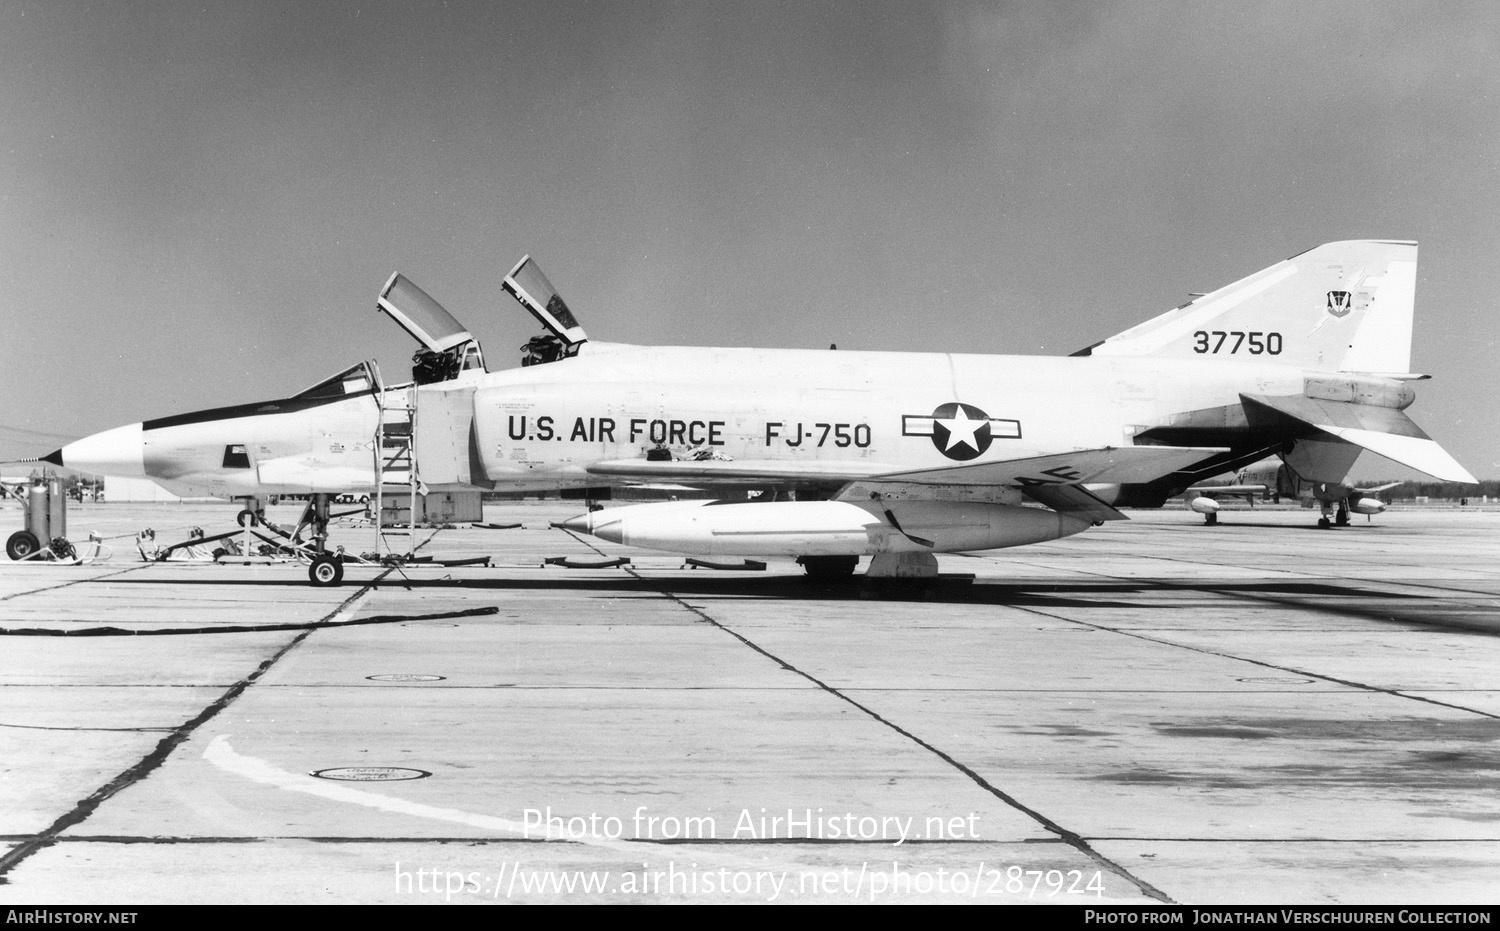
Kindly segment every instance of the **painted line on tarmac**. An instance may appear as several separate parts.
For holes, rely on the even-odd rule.
[[[323,619],[311,622],[256,625],[232,625],[186,628],[163,628],[133,629],[113,627],[97,627],[73,629],[43,628],[0,629],[0,636],[56,636],[71,637],[196,635],[238,633],[256,633],[334,628],[493,615],[500,611],[498,605],[477,608],[421,615],[381,615],[337,621]]]
[[[319,628],[314,624],[297,635],[193,718],[176,728],[158,743],[154,750],[59,817],[49,826],[0,856],[0,885],[8,884],[10,871],[36,853],[56,843],[63,832],[84,821],[114,795],[140,781],[166,762],[168,757],[200,727],[222,712],[287,654]],[[323,621],[330,622],[347,612],[387,574],[389,569],[348,597],[324,617]]]
[[[663,583],[657,586],[664,596],[783,668],[807,680],[826,693],[854,707],[875,721],[892,730],[942,760],[1000,801],[1031,819],[1088,859],[1135,886],[1143,895],[1166,904],[1177,904],[1166,893],[1133,874],[1130,870],[1094,849],[1083,836],[1066,828],[997,787],[956,758],[844,693],[783,659],[669,591]],[[634,569],[626,567],[625,571],[648,584],[653,584],[636,574]]]
[[[1161,636],[1151,636],[1139,631],[1109,626],[1056,614],[1029,606],[1013,605],[1016,610],[1105,633],[1111,633],[1146,642],[1247,664],[1362,691],[1375,693],[1500,720],[1500,714],[1413,694],[1405,691],[1368,684],[1345,678],[1237,655],[1224,651],[1177,642]],[[1311,604],[1232,591],[1188,586],[1193,590],[1261,604],[1272,604],[1317,613],[1343,614],[1334,606]]]
[[[627,854],[633,859],[640,858],[642,846],[675,846],[666,842],[567,829],[560,815],[558,827],[545,821],[540,825],[522,820],[415,802],[366,790],[327,783],[312,775],[284,770],[265,760],[237,753],[230,743],[230,735],[221,734],[213,739],[203,753],[203,758],[220,769],[251,781],[286,791],[305,794],[331,801],[375,809],[383,812],[464,825],[482,830],[513,835],[502,839],[509,841],[547,841],[573,843]],[[722,867],[756,871],[776,870],[800,871],[813,868],[805,863],[777,863],[761,856],[724,852],[704,852],[699,859],[715,859]],[[495,840],[491,838],[464,838],[468,841]]]
[[[59,584],[0,596],[0,601],[7,601],[19,597],[53,591],[72,586],[117,577],[124,574],[141,570],[149,567],[151,563],[144,563],[102,575],[73,580]]]

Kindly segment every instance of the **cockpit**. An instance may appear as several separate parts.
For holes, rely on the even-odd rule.
[[[523,367],[553,362],[568,357],[567,346],[558,336],[550,334],[541,334],[532,338],[520,348],[522,354],[521,363]]]
[[[483,371],[484,366],[477,342],[472,341],[464,346],[443,352],[436,352],[425,348],[417,350],[412,357],[413,367],[412,372],[413,380],[420,385],[436,383],[455,379],[461,372],[476,369]]]
[[[387,314],[422,345],[413,357],[412,379],[419,386],[458,379],[465,371],[486,371],[481,348],[472,335],[437,301],[398,272],[390,277],[377,299],[377,309]],[[530,255],[525,257],[507,274],[501,286],[548,330],[530,340],[520,348],[522,366],[545,364],[576,356],[588,338],[565,301]]]

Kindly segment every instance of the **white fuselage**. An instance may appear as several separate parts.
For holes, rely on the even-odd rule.
[[[676,460],[698,456],[791,464],[848,463],[897,471],[1037,456],[1072,450],[1131,445],[1136,435],[1183,412],[1238,405],[1240,394],[1300,394],[1305,374],[1299,367],[1233,361],[674,347],[615,347],[552,363],[492,373],[467,372],[452,382],[385,390],[386,408],[414,392],[417,471],[427,487],[538,491],[605,484],[587,471],[593,463],[641,458],[663,448]],[[175,491],[230,495],[373,491],[381,403],[370,393],[294,410],[244,407],[231,417],[150,421],[87,438],[63,451],[79,469],[109,462],[104,474],[142,474]],[[935,423],[961,404],[964,418],[985,422],[956,434]]]
[[[657,347],[623,349],[484,376],[474,388],[473,403],[476,449],[487,478],[501,488],[542,489],[597,483],[585,470],[594,462],[642,457],[656,446],[666,447],[678,459],[693,449],[739,460],[782,460],[790,462],[863,462],[912,469],[1042,455],[1068,450],[1132,445],[1134,436],[1177,413],[1239,404],[1239,394],[1298,394],[1303,389],[1301,368],[1235,362],[871,352]],[[988,437],[956,442],[932,428],[935,411],[957,401],[989,420]]]

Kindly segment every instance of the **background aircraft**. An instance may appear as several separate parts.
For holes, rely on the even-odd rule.
[[[343,561],[326,546],[329,498],[414,481],[427,490],[602,491],[612,486],[673,484],[720,491],[718,501],[663,502],[590,511],[561,525],[619,543],[697,555],[796,556],[811,575],[847,575],[866,554],[874,577],[935,575],[935,553],[995,548],[1057,539],[1124,516],[1118,506],[1158,505],[1204,478],[1278,454],[1308,483],[1341,486],[1362,449],[1450,481],[1475,480],[1403,413],[1415,399],[1409,367],[1417,256],[1415,242],[1352,241],[1324,245],[1258,272],[1067,357],[629,346],[591,342],[562,297],[528,256],[501,283],[548,331],[525,347],[521,367],[490,373],[477,342],[437,302],[398,273],[382,289],[376,304],[421,343],[409,383],[387,385],[374,362],[358,364],[289,398],[143,421],[81,439],[43,458],[94,473],[151,477],[169,489],[247,498],[250,518],[262,494],[310,494],[315,554],[308,573],[316,585],[342,578]]]
[[[1320,506],[1322,510],[1318,525],[1323,528],[1348,525],[1350,512],[1368,515],[1383,513],[1388,505],[1374,495],[1403,484],[1396,482],[1361,488],[1339,483],[1314,483],[1305,481],[1277,457],[1270,457],[1239,470],[1195,485],[1185,490],[1183,496],[1189,509],[1204,515],[1206,525],[1216,525],[1220,497],[1244,498],[1252,507],[1257,499],[1278,503],[1283,496],[1298,499],[1305,508]]]

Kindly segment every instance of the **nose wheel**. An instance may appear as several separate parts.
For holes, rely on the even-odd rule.
[[[320,587],[335,586],[341,583],[344,573],[343,560],[328,554],[322,554],[315,557],[309,567],[309,577],[312,584]]]

